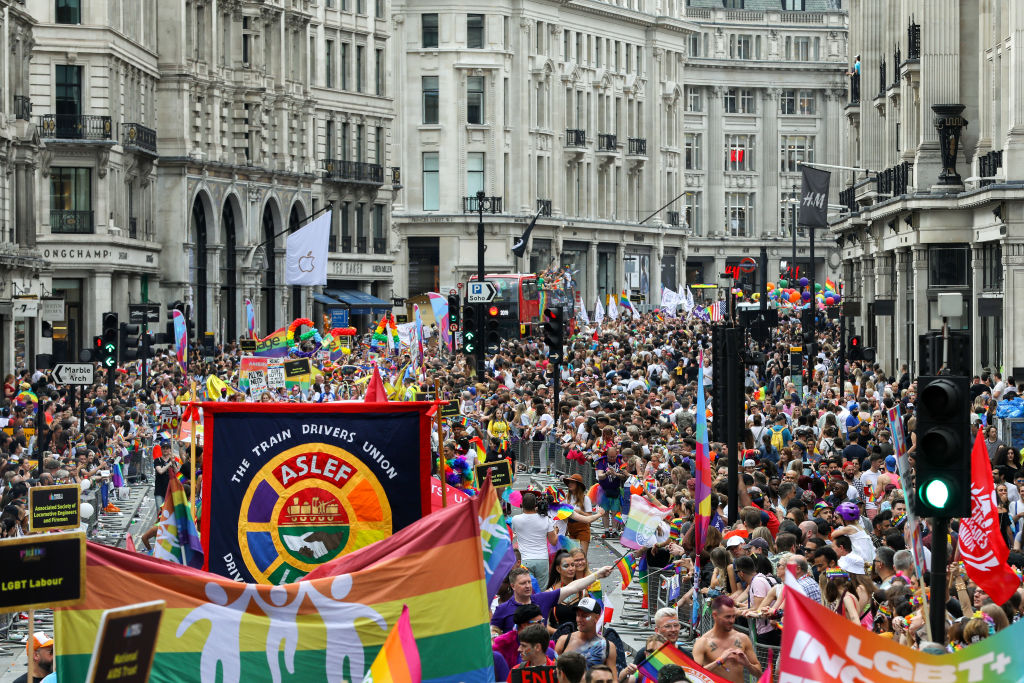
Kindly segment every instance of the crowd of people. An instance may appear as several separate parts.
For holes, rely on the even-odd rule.
[[[909,646],[960,648],[1006,627],[1024,613],[1020,592],[999,606],[966,576],[953,554],[946,635],[925,636],[919,565],[929,568],[930,529],[923,527],[924,558],[916,558],[906,543],[907,498],[886,410],[898,406],[913,459],[915,383],[904,367],[891,376],[875,363],[847,362],[844,385],[839,385],[838,327],[831,323],[822,330],[810,378],[790,365],[789,344],[800,333],[797,321],[784,319],[773,330],[764,365],[747,367],[737,510],[729,510],[728,444],[710,441],[713,480],[711,525],[702,547],[694,548],[694,506],[698,392],[704,391],[707,406],[722,386],[711,370],[710,324],[647,313],[582,328],[567,345],[556,399],[547,352],[538,338],[505,340],[479,377],[460,354],[439,350],[435,336],[421,361],[359,345],[344,362],[315,375],[309,389],[270,396],[279,400],[324,402],[358,397],[372,363],[380,368],[393,399],[433,399],[437,388],[461,408],[435,447],[445,461],[510,458],[521,472],[537,464],[516,461],[526,442],[539,453],[540,469],[551,469],[555,448],[592,470],[598,487],[592,493],[579,475],[565,479],[559,491],[524,491],[510,521],[519,561],[493,602],[492,632],[497,676],[503,681],[515,666],[553,664],[568,681],[635,681],[644,658],[665,642],[676,643],[701,665],[727,680],[740,681],[761,671],[754,645],[778,645],[785,600],[781,585],[788,567],[809,597],[852,622]],[[114,396],[100,383],[72,399],[73,388],[56,385],[44,370],[5,377],[0,419],[0,474],[4,481],[0,535],[27,534],[26,498],[28,486],[71,482],[101,492],[100,506],[112,505],[114,465],[127,466],[154,443],[176,439],[178,406],[196,381],[202,399],[211,375],[226,384],[225,400],[268,400],[239,389],[239,352],[229,344],[208,361],[195,356],[187,374],[169,352],[150,360],[144,382],[138,362],[119,368]],[[590,569],[587,558],[589,545],[621,535],[634,494],[672,512],[670,537],[637,553],[650,572],[674,570],[687,587],[676,602],[655,613],[646,647],[633,654],[603,622],[602,587],[612,568]],[[1024,391],[994,371],[973,378],[974,429],[984,429],[997,488],[1000,519],[1012,566],[1023,567],[1024,477],[1017,448],[1000,440],[995,413],[998,401]],[[189,468],[186,448],[176,458],[168,448],[156,464],[155,494],[162,497],[169,478]],[[693,601],[711,613],[713,626],[683,647]],[[552,501],[572,506],[569,518],[555,518]],[[562,536],[575,548],[551,553]],[[666,680],[682,680],[680,671],[665,667]],[[469,443],[477,437],[485,447],[481,457]]]

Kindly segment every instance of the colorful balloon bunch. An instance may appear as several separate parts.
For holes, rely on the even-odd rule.
[[[813,296],[810,287],[810,281],[805,276],[800,279],[792,282],[784,279],[774,283],[770,282],[767,284],[768,296],[770,300],[784,306],[801,306],[809,304],[813,298],[816,304],[820,308],[839,304],[842,296],[837,292],[835,283],[827,279],[824,284],[820,283],[815,283]]]

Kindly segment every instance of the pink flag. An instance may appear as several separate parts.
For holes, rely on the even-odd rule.
[[[979,430],[972,451],[971,493],[972,497],[971,516],[961,520],[958,544],[968,576],[990,596],[996,604],[1004,604],[1020,585],[1021,581],[1007,563],[1009,549],[1000,536],[996,497],[991,467],[984,441],[983,430]]]

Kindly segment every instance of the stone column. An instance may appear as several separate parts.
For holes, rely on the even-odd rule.
[[[724,86],[716,86],[708,89],[708,132],[705,148],[707,152],[707,176],[709,180],[706,186],[707,220],[705,234],[710,237],[716,232],[721,232],[724,227],[724,196],[720,179],[724,177],[724,140],[722,127]],[[714,184],[710,179],[716,179]]]
[[[930,0],[920,5],[922,31],[921,52],[920,141],[914,170],[919,188],[926,188],[935,185],[942,167],[938,135],[933,122],[934,114],[931,107],[936,104],[960,104],[960,21],[958,0]],[[1019,74],[1014,77],[1019,79],[1024,77]]]
[[[1020,333],[1024,326],[1024,313],[1015,304],[1013,293],[1024,290],[1024,242],[1007,240],[1003,244],[1003,264],[1004,272],[1003,321],[1004,357],[1003,364],[1009,373],[1013,367],[1024,365],[1024,336]]]
[[[596,300],[598,289],[597,281],[598,257],[597,246],[595,242],[591,242],[588,249],[587,260],[587,280],[585,284],[585,293],[584,304],[588,306]]]
[[[1008,57],[1011,61],[1009,68],[1009,73],[1012,80],[1009,91],[1014,94],[1010,97],[1009,126],[1009,133],[1004,151],[1003,165],[1004,169],[1019,168],[1024,161],[1024,50],[1018,49],[1012,51]],[[1024,45],[1024,6],[1015,2],[1005,6],[1009,16],[1009,32],[1012,37],[1013,45],[1018,46]],[[984,94],[978,100],[985,101]],[[1014,367],[1007,362],[1007,367]],[[1004,36],[1006,31],[1005,26],[1003,30]]]
[[[759,199],[761,217],[758,235],[762,237],[770,233],[778,233],[779,214],[778,210],[780,162],[779,157],[778,106],[781,90],[777,88],[770,88],[762,91],[762,143],[759,147],[763,152],[760,168],[762,180],[762,195]]]
[[[624,287],[624,271],[625,249],[624,244],[620,243],[616,246],[615,276],[614,281],[614,290],[609,294],[617,295]]]
[[[929,331],[929,318],[927,288],[928,281],[927,262],[927,248],[916,246],[911,249],[912,257],[914,285],[914,328],[913,337],[910,341],[916,348],[917,340],[923,334]],[[916,359],[919,364],[920,359]]]
[[[651,249],[650,258],[649,284],[648,301],[649,308],[660,306],[661,300],[661,291],[662,280],[661,275],[662,261],[664,254],[664,248],[663,239],[660,234]]]
[[[875,322],[876,328],[876,356],[883,369],[894,374],[898,368],[894,368],[895,360],[892,356],[892,339],[891,332],[895,318],[891,316],[876,316]],[[893,255],[889,252],[882,252],[875,259],[875,284],[874,289],[876,297],[892,298],[894,295],[891,289],[892,263]]]
[[[909,248],[897,249],[894,254],[896,271],[895,312],[896,321],[895,328],[895,338],[896,358],[908,364],[909,369],[913,370],[910,360],[906,358],[904,350],[907,345],[907,327],[905,323],[907,316],[906,302],[908,289],[908,284],[906,275],[907,264],[911,256]],[[900,368],[896,366],[894,371],[898,374]]]

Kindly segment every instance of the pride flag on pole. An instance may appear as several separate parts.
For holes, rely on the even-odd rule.
[[[183,485],[184,479],[183,473],[179,472],[177,478],[170,478],[164,501],[158,516],[156,539],[153,557],[189,567],[201,568],[205,559],[201,541]]]
[[[623,289],[619,299],[619,304],[623,311],[628,311],[630,317],[634,319],[637,317],[635,310],[632,305],[625,289]]]
[[[624,589],[630,585],[637,567],[637,561],[632,554],[627,553],[615,564],[615,568],[619,573],[621,577],[621,588]]]
[[[621,544],[625,547],[638,550],[653,546],[668,539],[669,535],[669,528],[667,524],[662,524],[665,517],[672,514],[671,510],[658,507],[639,495],[632,494],[629,513],[621,539]]]
[[[479,503],[479,522],[483,555],[483,561],[488,597],[496,595],[504,579],[515,564],[516,559],[506,518],[496,492],[488,478],[484,483],[477,499]]]
[[[187,372],[188,351],[187,332],[186,322],[183,313],[179,310],[173,310],[173,323],[176,359],[180,367]]]
[[[674,664],[683,668],[687,675],[694,680],[707,681],[714,683],[726,683],[726,680],[706,670],[670,643],[665,643],[657,650],[646,658],[638,668],[638,672],[642,678],[652,681],[657,681],[659,672],[665,665]]]
[[[254,308],[252,301],[246,297],[245,302],[246,324],[246,330],[249,338],[256,339],[256,334],[255,330],[256,326],[256,322]]]
[[[696,409],[696,478],[694,499],[695,503],[695,533],[694,544],[698,551],[703,548],[711,518],[711,493],[712,483],[710,459],[710,449],[708,439],[708,431],[704,385],[703,352],[699,354],[698,378],[697,383],[698,387]]]
[[[388,636],[362,683],[420,683],[422,679],[420,657],[412,631],[408,606],[404,605],[399,620]]]

